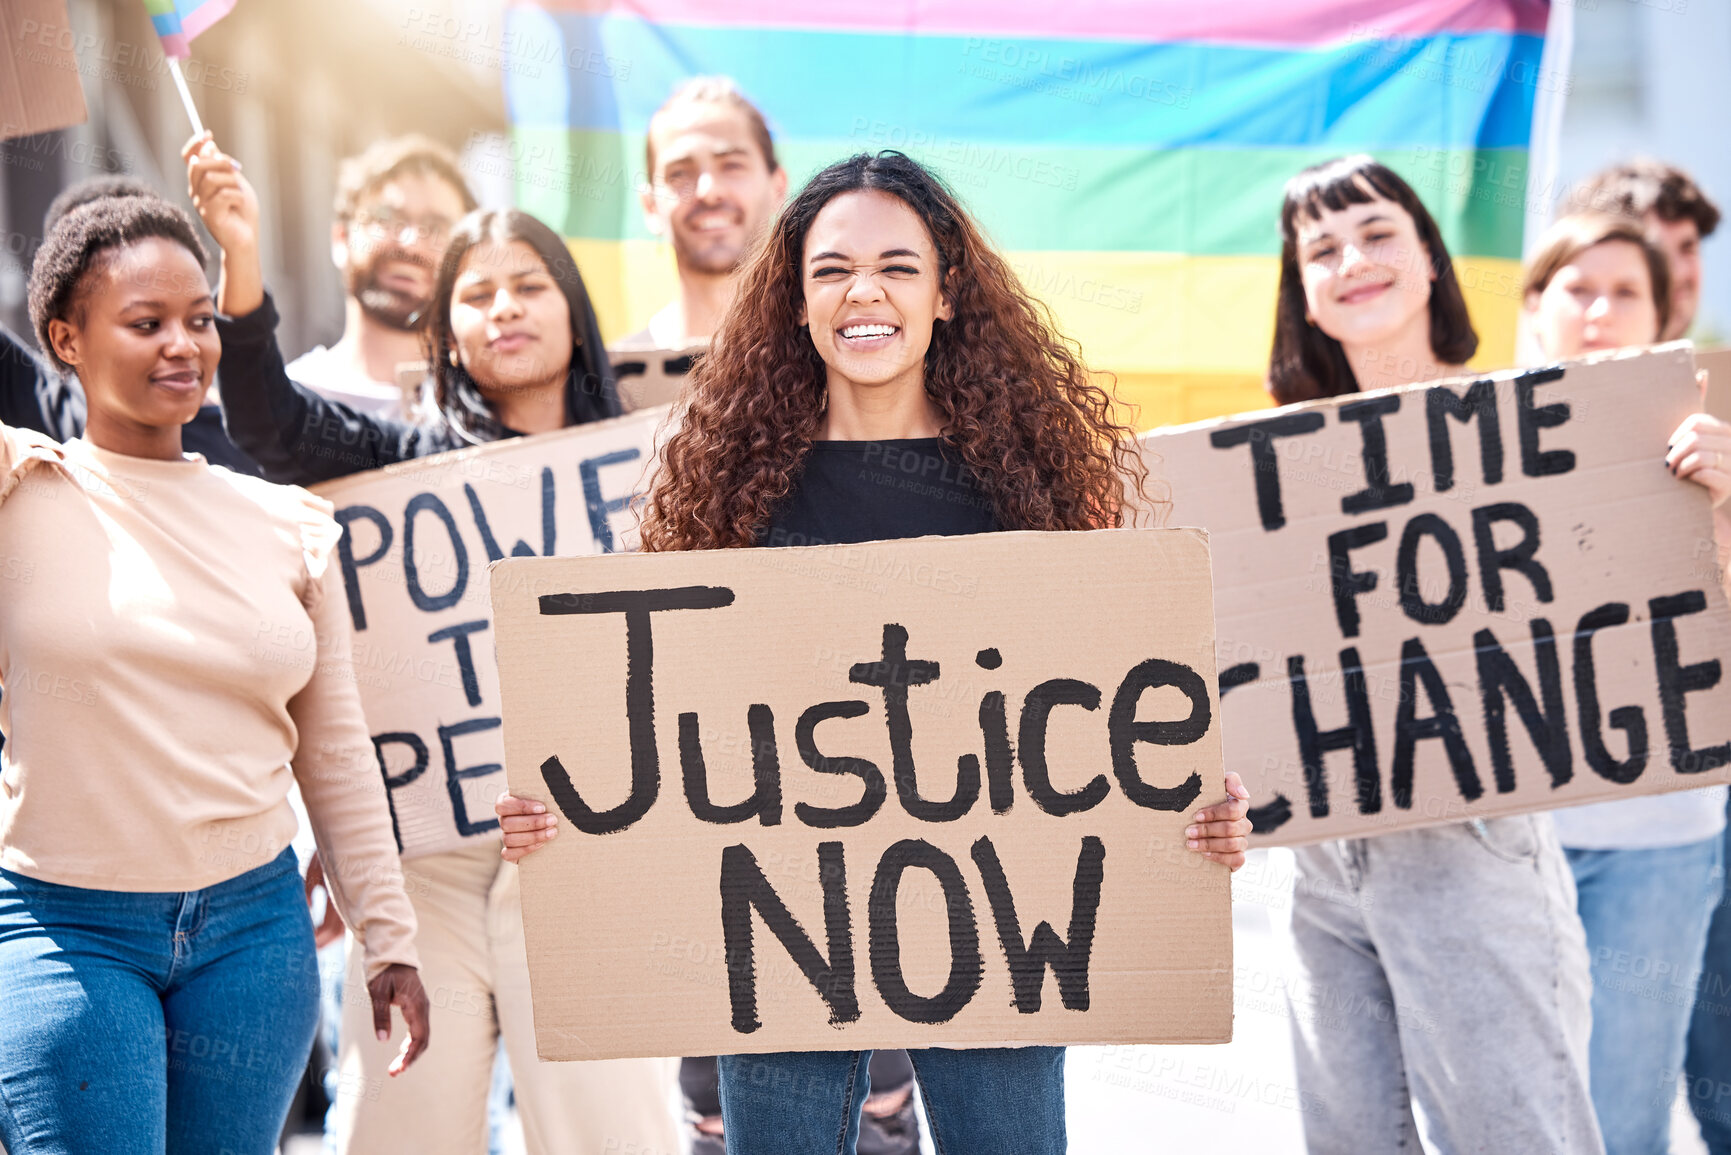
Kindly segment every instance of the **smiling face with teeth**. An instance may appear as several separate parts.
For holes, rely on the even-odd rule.
[[[920,216],[900,198],[878,190],[861,190],[836,196],[817,213],[805,238],[803,266],[804,301],[800,319],[826,367],[828,390],[882,395],[907,393],[923,397],[925,360],[936,321],[951,319],[953,306],[942,290],[942,273],[935,246]]]
[[[730,275],[766,226],[787,193],[786,169],[772,168],[754,139],[744,112],[721,103],[698,102],[659,112],[649,127],[654,169],[650,188],[643,193],[643,206],[650,229],[671,242],[681,274],[716,277]]]

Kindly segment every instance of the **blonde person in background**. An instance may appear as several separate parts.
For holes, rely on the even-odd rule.
[[[1665,255],[1671,282],[1670,316],[1663,335],[1666,340],[1687,336],[1693,326],[1701,294],[1702,243],[1715,234],[1721,219],[1720,209],[1686,171],[1662,161],[1644,158],[1609,166],[1572,189],[1567,203],[1575,209],[1607,211],[1634,218]],[[1731,885],[1722,891],[1709,933],[1688,1042],[1685,1071],[1689,1102],[1711,1155],[1731,1155]],[[1725,858],[1731,863],[1731,830],[1727,831]],[[1716,386],[1722,390],[1731,382],[1720,381]],[[1721,552],[1720,566],[1730,560]]]
[[[543,223],[521,211],[474,212],[456,222],[429,292],[426,358],[433,367],[431,418],[418,424],[390,420],[320,396],[287,376],[275,337],[276,314],[262,277],[257,194],[207,134],[184,148],[193,203],[223,251],[219,297],[225,420],[239,443],[276,448],[266,473],[310,484],[471,445],[555,430],[619,415],[618,400],[583,280],[562,240]],[[420,924],[416,939],[441,1047],[416,1080],[385,1080],[386,1053],[364,1028],[353,999],[344,998],[340,1063],[342,1078],[332,1126],[338,1150],[355,1155],[479,1155],[486,1142],[488,1091],[500,1040],[508,1053],[529,1155],[604,1155],[679,1151],[671,1061],[651,1059],[543,1064],[537,1059],[517,869],[501,860],[498,836],[478,833],[458,849],[409,856],[403,868]]]
[[[788,179],[775,154],[772,137],[763,114],[724,76],[699,76],[681,83],[651,118],[646,139],[646,170],[651,180],[640,196],[649,231],[672,245],[678,274],[678,295],[651,318],[646,328],[617,342],[616,350],[678,349],[710,339],[732,300],[740,264],[786,197]]]
[[[1720,210],[1685,170],[1649,157],[1608,166],[1572,188],[1564,204],[1572,212],[1600,212],[1629,217],[1641,225],[1649,241],[1665,255],[1670,281],[1670,306],[1660,340],[1680,339],[1689,333],[1699,308],[1701,283],[1701,244],[1716,231],[1721,218]]]
[[[1723,842],[1727,790],[1723,786],[1559,809],[1553,819],[1575,877],[1592,966],[1591,1092],[1608,1155],[1664,1155],[1669,1149],[1669,1125],[1710,918],[1723,890]],[[1526,266],[1524,301],[1532,332],[1548,360],[1564,360],[1603,350],[1651,344],[1667,331],[1670,304],[1667,260],[1637,220],[1584,212],[1563,217],[1546,232]],[[1667,445],[1666,464],[1676,476],[1698,483],[1712,495],[1717,540],[1731,542],[1731,426],[1700,412],[1687,419]],[[1697,750],[1695,771],[1731,762],[1731,749]],[[1680,603],[1679,615],[1695,611]],[[1686,617],[1678,631],[1688,636]]]
[[[0,425],[0,556],[26,560],[31,570],[0,597],[0,728],[7,734],[0,769],[0,1139],[12,1154],[257,1155],[273,1150],[310,1051],[318,1008],[313,936],[290,843],[297,824],[285,796],[298,783],[329,866],[326,884],[357,938],[357,981],[370,1005],[362,1031],[386,1048],[393,1004],[401,1008],[409,1033],[388,1074],[406,1069],[428,1045],[429,999],[417,972],[416,931],[350,663],[350,627],[331,504],[304,491],[232,472],[183,451],[182,427],[196,417],[222,353],[201,244],[186,213],[154,197],[108,197],[72,211],[53,228],[33,261],[28,300],[37,338],[62,374],[78,373],[88,409],[83,436],[64,443]]]

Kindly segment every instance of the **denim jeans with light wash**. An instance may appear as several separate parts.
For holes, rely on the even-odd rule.
[[[1491,818],[1298,847],[1292,930],[1301,974],[1288,988],[1308,1155],[1362,1155],[1433,1150],[1444,1155],[1596,1155],[1602,1149],[1588,1087],[1590,970],[1573,881],[1548,814]],[[1422,1149],[1415,1103],[1426,1117]]]
[[[1029,1047],[962,1050],[934,1048],[908,1050],[938,1155],[1065,1155],[1064,1048]],[[751,1155],[854,1155],[863,1105],[870,1092],[869,1063],[872,1052],[842,1051],[720,1056],[718,1060],[723,1119],[728,1149]]]
[[[1592,966],[1591,1091],[1608,1155],[1665,1155],[1669,1150],[1669,1128],[1710,917],[1723,888],[1721,836],[1660,849],[1566,850],[1576,881]]]
[[[1691,1107],[1710,1155],[1731,1155],[1731,822],[1727,826],[1724,847],[1724,883],[1708,934],[1701,977],[1698,983],[1684,1067]],[[1726,812],[1731,820],[1731,805]]]
[[[0,870],[0,1138],[10,1155],[268,1155],[273,1151],[310,1051],[317,1017],[318,981],[311,926],[293,853],[285,850],[275,861],[216,885],[192,892],[117,892],[59,885]]]

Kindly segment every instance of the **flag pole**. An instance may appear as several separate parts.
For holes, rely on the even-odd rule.
[[[198,137],[203,135],[205,130],[180,66],[178,58],[172,55],[165,55],[175,84],[193,129],[193,136]]]

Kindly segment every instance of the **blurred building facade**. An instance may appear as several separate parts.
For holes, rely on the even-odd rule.
[[[1573,20],[1572,84],[1566,100],[1558,148],[1557,189],[1537,191],[1554,194],[1609,163],[1641,154],[1685,167],[1721,208],[1731,215],[1731,136],[1724,121],[1731,106],[1731,3],[1726,0],[1553,0],[1553,5],[1568,4]],[[1703,296],[1693,335],[1699,343],[1731,342],[1731,223],[1727,223],[1703,245]]]
[[[339,336],[343,321],[342,284],[330,256],[331,207],[339,161],[381,136],[412,131],[429,134],[461,153],[483,200],[497,205],[509,199],[509,155],[502,149],[504,114],[498,71],[461,52],[461,36],[416,33],[410,19],[420,8],[359,0],[242,0],[233,13],[196,40],[184,70],[203,119],[225,150],[238,157],[261,195],[264,268],[284,319],[279,335],[289,356]],[[140,0],[69,0],[68,15],[90,117],[83,126],[0,143],[0,319],[19,334],[29,333],[24,287],[46,207],[60,188],[95,174],[126,171],[191,210],[179,155],[191,129]],[[480,19],[497,3],[469,4]]]

